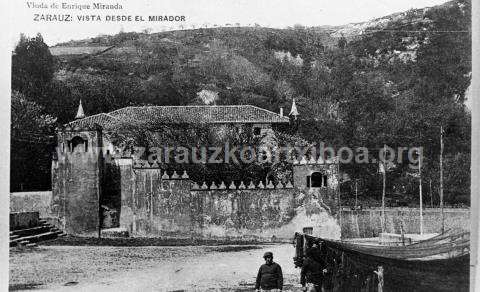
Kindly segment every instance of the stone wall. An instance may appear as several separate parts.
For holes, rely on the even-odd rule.
[[[301,231],[304,226],[314,226],[318,235],[333,238],[339,238],[340,229],[336,220],[331,214],[332,210],[326,202],[332,203],[335,199],[333,191],[314,189],[307,191],[300,190],[288,183],[275,185],[268,183],[264,186],[254,186],[243,183],[234,187],[223,184],[208,186],[192,182],[185,173],[168,175],[159,168],[143,168],[139,165],[133,164],[131,159],[122,159],[116,162],[120,169],[121,182],[121,197],[120,226],[125,228],[134,236],[219,237],[265,238],[291,238],[296,231]]]
[[[341,225],[343,238],[359,238],[376,237],[382,231],[381,224],[381,208],[354,211],[352,210],[341,210],[342,220]],[[420,217],[418,208],[386,208],[385,213],[385,223],[386,232],[400,234],[402,225],[405,233],[420,233]],[[469,218],[470,214],[470,209],[464,209],[444,208],[445,224],[445,230],[453,228],[468,231],[470,228]],[[428,208],[423,211],[424,233],[436,233],[441,231],[442,220],[441,215],[441,209],[437,208]]]
[[[35,227],[39,225],[39,213],[37,212],[13,212],[15,213],[10,213],[10,230],[16,230],[30,228]]]
[[[17,212],[38,212],[40,217],[40,218],[44,218],[55,217],[59,214],[52,214],[52,191],[40,191],[38,192],[15,192],[10,194],[10,213]]]
[[[312,226],[318,231],[318,235],[335,238],[340,236],[340,228],[335,219],[337,208],[338,169],[333,161],[306,159],[294,162],[294,174],[293,181],[278,182],[274,185],[271,181],[255,185],[251,182],[242,182],[236,185],[222,183],[210,185],[203,183],[195,184],[186,173],[166,173],[157,162],[151,164],[134,157],[120,158],[111,156],[111,144],[104,139],[101,129],[77,129],[64,128],[57,131],[58,143],[57,159],[52,162],[52,213],[57,215],[60,220],[60,225],[68,234],[83,235],[93,235],[99,228],[124,227],[134,236],[157,236],[170,235],[174,236],[227,237],[274,237],[290,238],[295,231],[301,231],[303,227]],[[329,181],[324,185],[312,188],[305,184],[306,178],[314,172],[321,173]]]
[[[86,130],[82,131],[74,130],[64,130],[57,133],[59,142],[57,152],[57,159],[52,162],[52,207],[53,213],[57,214],[62,223],[62,227],[68,234],[85,235],[89,235],[94,234],[98,230],[100,217],[100,207],[99,200],[101,196],[103,172],[104,164],[100,146],[102,145],[102,136],[100,130]],[[83,139],[87,145],[80,144],[77,148],[73,149],[72,142],[77,137]]]

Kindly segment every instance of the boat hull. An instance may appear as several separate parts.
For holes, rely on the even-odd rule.
[[[469,291],[469,241],[463,236],[454,236],[450,238],[444,235],[433,239],[429,242],[425,241],[420,244],[402,247],[380,247],[364,246],[332,240],[323,239],[297,233],[295,237],[296,253],[295,264],[300,267],[306,249],[317,248],[316,258],[320,261],[328,262],[331,272],[326,278],[326,282],[330,282],[336,291],[378,291],[378,277],[374,271],[378,271],[378,267],[383,267],[383,291]]]

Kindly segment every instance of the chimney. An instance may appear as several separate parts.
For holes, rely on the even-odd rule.
[[[284,116],[283,111],[283,107],[280,107],[280,113],[279,113],[282,118]]]

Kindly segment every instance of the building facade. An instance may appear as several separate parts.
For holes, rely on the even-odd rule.
[[[176,124],[202,123],[211,127],[235,126],[239,131],[252,131],[253,136],[263,136],[277,126],[287,126],[292,118],[250,105],[228,106],[158,106],[130,107],[86,117],[80,105],[76,120],[57,130],[57,154],[52,164],[52,179],[53,209],[60,219],[66,232],[77,235],[94,235],[101,229],[116,227],[124,228],[133,236],[185,236],[214,237],[282,237],[298,230],[295,221],[301,211],[309,215],[327,210],[329,215],[335,214],[338,201],[338,165],[334,159],[325,160],[317,157],[304,157],[292,162],[293,175],[291,180],[275,183],[266,180],[257,182],[249,181],[194,182],[188,172],[166,171],[161,164],[148,162],[140,157],[115,155],[118,150],[107,134],[129,124],[144,125],[152,121]]]

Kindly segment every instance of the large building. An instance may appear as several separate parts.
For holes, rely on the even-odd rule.
[[[110,112],[86,116],[80,103],[76,119],[57,130],[58,151],[52,165],[52,185],[54,209],[63,223],[64,230],[72,234],[92,234],[103,228],[124,227],[131,235],[138,236],[188,235],[195,236],[281,236],[278,231],[295,217],[295,211],[303,202],[305,194],[311,194],[328,209],[334,204],[338,183],[338,166],[333,159],[326,161],[313,157],[304,157],[293,163],[293,175],[291,180],[275,184],[271,181],[205,183],[192,181],[188,173],[167,172],[159,163],[149,163],[140,157],[113,155],[119,150],[109,139],[110,133],[132,124],[139,126],[153,124],[162,125],[173,124],[178,125],[203,124],[213,128],[231,127],[239,131],[250,131],[253,136],[264,136],[277,126],[288,126],[291,120],[297,118],[298,112],[294,103],[289,116],[274,112],[250,105],[214,106],[155,106],[127,107]]]

